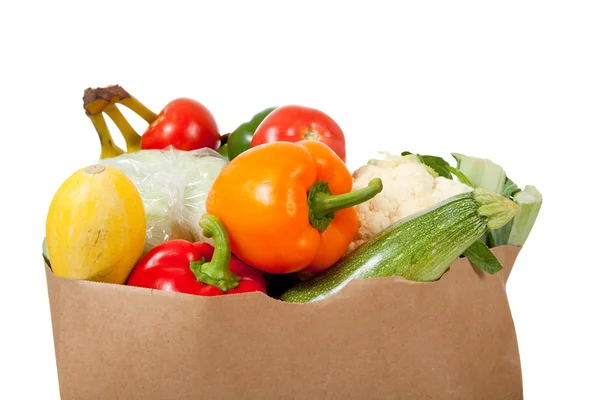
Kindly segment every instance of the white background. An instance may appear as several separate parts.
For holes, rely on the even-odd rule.
[[[454,151],[489,158],[502,165],[519,185],[535,184],[544,195],[544,205],[534,230],[518,259],[507,287],[520,347],[526,399],[598,399],[599,347],[598,311],[600,286],[597,138],[600,131],[600,15],[594,2],[568,1],[379,2],[273,1],[233,1],[138,3],[105,1],[99,2],[3,2],[0,9],[1,197],[1,262],[0,397],[10,399],[58,399],[58,388],[46,285],[40,254],[47,208],[56,188],[73,172],[99,157],[99,139],[83,111],[81,98],[84,88],[119,83],[156,112],[174,97],[188,96],[199,100],[212,111],[223,134],[267,106],[295,103],[322,109],[340,124],[348,138],[348,165],[354,169],[381,150],[400,152],[405,150],[448,157]],[[132,119],[140,130],[145,126],[140,120]]]

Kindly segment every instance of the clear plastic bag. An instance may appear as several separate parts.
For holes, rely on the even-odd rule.
[[[199,221],[206,210],[205,201],[214,181],[228,161],[214,150],[205,148],[193,151],[181,151],[170,147],[163,150],[143,150],[97,161],[99,163],[115,167],[124,173],[136,186],[141,196],[145,208],[147,229],[144,253],[163,242],[174,239],[182,239],[192,241],[213,241],[202,235]]]

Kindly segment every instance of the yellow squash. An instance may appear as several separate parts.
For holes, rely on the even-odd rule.
[[[55,275],[68,278],[123,284],[143,252],[146,232],[146,220],[142,200],[134,184],[120,171],[113,167],[102,165],[93,165],[77,171],[66,180],[56,192],[50,206],[46,223],[46,238],[50,262]]]

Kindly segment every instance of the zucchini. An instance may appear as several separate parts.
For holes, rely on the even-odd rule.
[[[328,269],[308,280],[294,286],[282,294],[280,299],[287,302],[303,303],[322,299],[340,290],[353,279],[398,276],[415,281],[434,281],[440,278],[454,260],[462,254],[489,229],[497,229],[512,219],[517,210],[517,205],[509,199],[483,188],[477,188],[472,191],[454,196],[427,209],[398,221],[363,244]]]

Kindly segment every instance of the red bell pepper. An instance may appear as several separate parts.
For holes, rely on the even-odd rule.
[[[230,253],[229,239],[225,226],[216,216],[205,214],[200,222],[204,235],[214,239],[215,247],[205,242],[198,242],[194,243],[183,240],[173,240],[165,242],[155,247],[139,260],[128,279],[127,285],[204,296],[214,296],[237,293],[258,291],[266,293],[266,285],[265,280],[261,272],[245,264]]]

